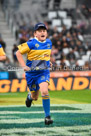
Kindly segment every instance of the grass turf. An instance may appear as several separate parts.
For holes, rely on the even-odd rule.
[[[70,91],[49,91],[51,102],[51,104],[76,104],[87,103],[91,103],[91,91],[89,90],[72,90]],[[27,92],[22,93],[18,92],[16,93],[0,93],[0,105],[23,105],[25,104],[25,100],[27,96]],[[39,100],[36,102],[33,103],[37,104],[42,104],[41,95],[39,95]]]
[[[45,126],[44,121],[44,114],[43,107],[41,106],[33,106],[30,108],[28,108],[24,106],[0,106],[0,136],[40,136],[80,136],[90,136],[91,134],[91,105],[89,104],[74,104],[70,105],[63,104],[65,105],[52,105],[51,108],[51,116],[54,121],[53,125]]]

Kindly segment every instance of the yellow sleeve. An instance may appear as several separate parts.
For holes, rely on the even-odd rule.
[[[29,48],[27,43],[24,43],[20,45],[19,44],[18,48],[21,54],[24,54],[29,52],[30,50],[30,48]]]
[[[4,48],[0,48],[0,56],[4,56],[5,54],[4,50],[2,49]]]

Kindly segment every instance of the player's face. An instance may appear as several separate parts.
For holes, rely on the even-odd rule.
[[[42,42],[46,40],[47,36],[47,30],[44,28],[39,28],[39,29],[35,31],[34,35],[38,40]]]

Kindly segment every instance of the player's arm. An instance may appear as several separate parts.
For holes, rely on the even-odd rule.
[[[1,45],[0,46],[0,61],[4,61],[6,58],[5,52],[4,51]]]
[[[51,53],[50,55],[50,67],[52,68],[53,65],[51,61]],[[52,41],[51,43],[51,51],[52,49]]]
[[[6,56],[4,55],[5,56],[0,56],[0,61],[2,61],[6,60]]]
[[[16,54],[17,58],[20,64],[24,70],[25,71],[29,71],[30,69],[28,66],[27,67],[24,61],[23,57],[19,50],[16,52]]]
[[[20,45],[19,44],[18,49],[19,49],[16,53],[17,58],[21,66],[23,67],[24,71],[29,71],[30,69],[28,66],[27,67],[25,63],[22,55],[26,53],[28,53],[29,49],[30,50],[27,44],[28,43],[25,43]]]

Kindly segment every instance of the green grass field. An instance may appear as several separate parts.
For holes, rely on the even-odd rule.
[[[50,95],[51,103],[51,115],[54,121],[55,122],[51,125],[47,126],[44,125],[44,112],[42,106],[42,102],[40,94],[37,102],[34,102],[34,104],[31,108],[27,108],[25,105],[25,100],[27,96],[27,92],[21,93],[1,93],[0,96],[0,136],[91,136],[91,90],[77,90],[79,91],[73,90],[75,91],[49,91]]]
[[[49,91],[51,102],[51,104],[78,104],[91,103],[91,90],[75,90],[73,91]],[[23,105],[25,104],[25,100],[27,96],[27,92],[22,93],[16,92],[18,93],[0,93],[0,105]],[[39,98],[37,102],[34,102],[34,104],[42,104],[41,100],[41,96],[39,94]]]

